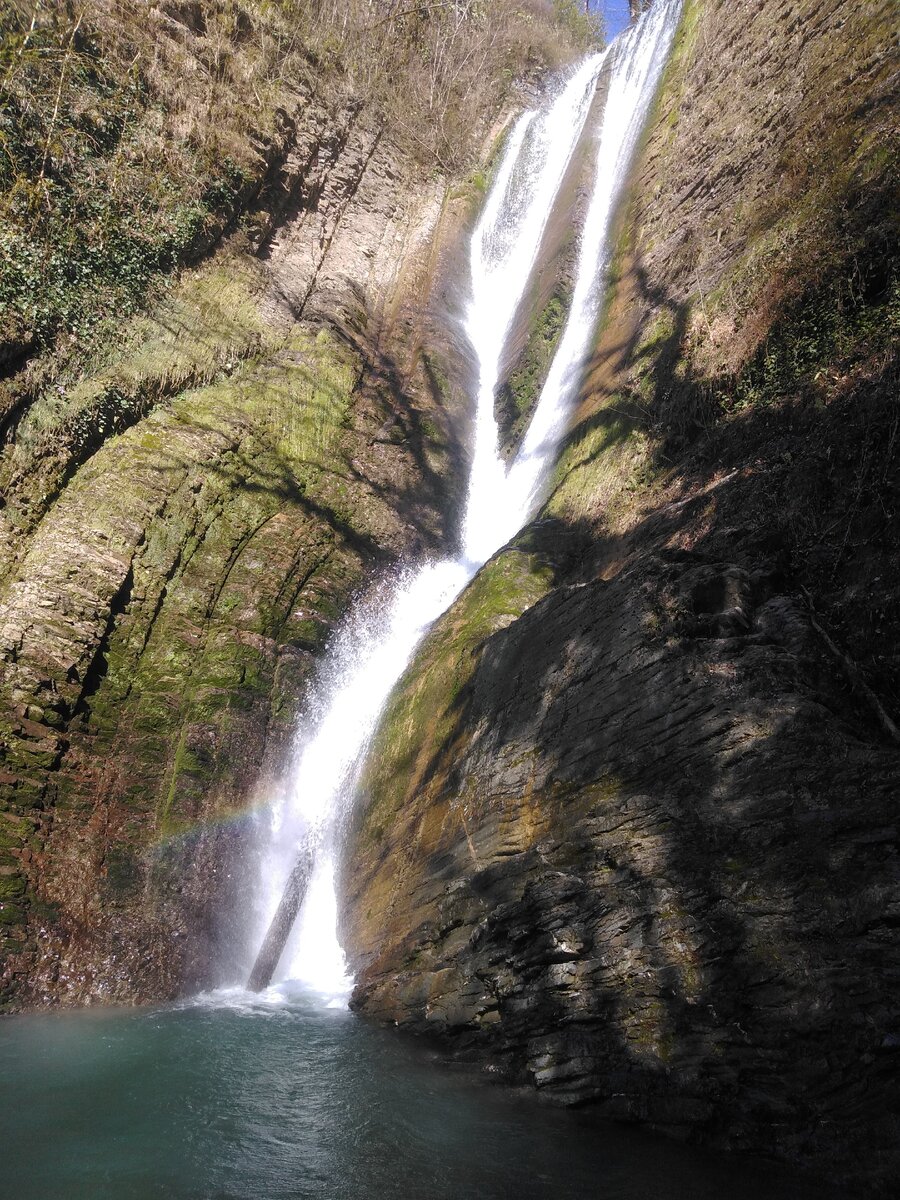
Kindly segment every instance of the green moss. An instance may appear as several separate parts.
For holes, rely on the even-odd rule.
[[[465,181],[452,189],[450,193],[450,199],[467,199],[473,207],[480,208],[491,187],[513,123],[509,123],[495,138],[484,163],[474,169]]]
[[[194,459],[180,459],[184,448],[216,446],[215,456],[201,460],[200,485],[173,492],[160,520],[152,520],[134,569],[136,599],[110,635],[102,684],[89,701],[88,725],[100,745],[125,745],[137,768],[125,787],[125,801],[137,811],[157,811],[162,828],[194,816],[204,797],[225,795],[234,784],[225,762],[233,751],[229,742],[242,714],[269,705],[276,665],[275,640],[292,638],[309,648],[319,648],[357,575],[351,553],[337,549],[346,526],[368,532],[367,515],[350,480],[344,439],[346,423],[360,367],[358,356],[329,334],[296,330],[266,362],[245,362],[209,385],[178,395],[102,452],[113,456],[120,441],[133,476],[128,483],[134,494],[159,471],[193,479]],[[300,617],[283,573],[307,578]],[[282,544],[286,535],[309,548],[299,560],[285,555]],[[143,631],[149,614],[154,621],[148,641]]]
[[[55,924],[59,919],[59,910],[57,906],[51,903],[32,898],[29,908],[29,913],[32,919],[47,925]]]
[[[13,901],[17,900],[24,895],[26,888],[26,884],[24,878],[19,874],[8,874],[4,875],[0,875],[0,902]]]
[[[671,139],[678,124],[686,74],[695,54],[705,0],[684,0],[680,19],[673,43],[672,50],[642,137],[641,146],[645,144],[650,132],[660,119],[664,121]],[[669,108],[663,116],[660,108],[664,102]]]
[[[24,909],[19,905],[5,901],[0,901],[0,925],[11,926],[24,924],[26,919],[26,914]]]
[[[652,374],[654,361],[674,337],[676,330],[674,313],[667,309],[663,309],[657,313],[656,317],[645,325],[641,332],[641,338],[634,356],[638,366],[641,380]]]
[[[613,504],[636,487],[636,479],[645,468],[646,436],[641,432],[637,415],[615,405],[623,399],[614,395],[598,413],[575,430],[561,453],[555,472],[550,496],[545,507],[545,514],[573,521],[603,513],[611,517]]]
[[[828,286],[790,308],[774,326],[758,351],[734,380],[727,381],[720,392],[720,404],[728,411],[770,404],[814,386],[829,365],[871,353],[887,355],[900,336],[900,279],[896,274],[882,297],[871,304],[843,277],[836,278]]]
[[[35,397],[17,428],[15,441],[3,455],[0,479],[9,494],[8,519],[27,527],[48,503],[70,463],[88,457],[92,449],[117,432],[127,429],[156,405],[185,389],[234,371],[243,360],[276,343],[260,319],[256,301],[262,278],[259,265],[247,257],[225,256],[206,269],[186,275],[160,303],[152,315],[136,318],[117,330],[109,345],[94,352],[88,361],[75,360]],[[165,442],[153,426],[140,431],[144,448],[165,454]]]
[[[347,415],[359,368],[357,357],[324,330],[314,337],[305,331],[295,330],[279,354],[263,366],[245,365],[230,378],[180,397],[173,405],[173,415],[191,424],[213,423],[213,427],[231,423],[228,418],[236,418],[247,427],[248,440],[232,470],[238,483],[238,474],[252,465],[248,450],[253,449],[263,455],[254,472],[264,479],[277,471],[296,486],[313,481],[310,472],[333,466],[333,454]]]
[[[27,772],[53,769],[58,763],[61,753],[60,747],[54,746],[50,748],[44,743],[36,743],[20,739],[7,745],[6,752],[6,765],[12,769]]]
[[[428,637],[394,693],[376,736],[362,790],[372,798],[364,817],[363,839],[377,843],[411,789],[416,787],[426,767],[452,739],[460,713],[460,699],[475,670],[482,645],[490,635],[511,622],[546,594],[552,583],[552,572],[538,556],[515,548],[501,552],[481,570]]]
[[[27,841],[32,829],[31,823],[25,818],[9,813],[0,813],[0,850],[18,849]]]
[[[476,169],[469,178],[469,183],[471,187],[481,195],[485,195],[488,189],[489,180],[488,173],[482,169]]]

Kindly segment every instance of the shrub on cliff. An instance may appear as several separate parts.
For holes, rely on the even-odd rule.
[[[603,29],[598,17],[584,13],[576,0],[446,0],[436,3],[405,0],[317,0],[319,28],[339,40],[346,69],[358,92],[378,104],[388,124],[406,136],[427,157],[449,170],[459,166],[471,154],[471,134],[484,116],[501,104],[511,81],[533,69],[547,66],[599,42]],[[311,45],[317,42],[316,29],[308,30]],[[309,8],[300,0],[298,8]]]
[[[573,18],[571,0],[208,0],[0,0],[0,368],[65,330],[76,340],[89,337],[104,316],[116,317],[143,302],[151,279],[206,250],[239,213],[264,179],[270,155],[302,98],[313,95],[328,105],[359,105],[429,165],[457,170],[473,152],[473,132],[498,108],[515,78],[574,53],[591,29]]]

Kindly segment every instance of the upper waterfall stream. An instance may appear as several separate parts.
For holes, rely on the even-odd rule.
[[[341,1005],[352,986],[337,936],[335,868],[342,819],[347,815],[366,751],[389,696],[429,627],[453,602],[481,566],[525,524],[539,504],[580,383],[600,313],[613,214],[677,24],[681,0],[661,0],[604,52],[583,60],[539,111],[524,113],[513,127],[470,247],[471,290],[463,326],[473,353],[477,384],[470,474],[459,550],[455,557],[409,567],[382,583],[344,622],[319,670],[307,707],[288,789],[264,818],[257,942],[262,948],[252,975],[253,987],[294,979]],[[571,308],[544,387],[518,454],[508,467],[501,458],[494,404],[507,342],[521,304],[525,303],[547,224],[576,150],[585,137],[592,138],[593,184],[580,241]],[[585,129],[597,86],[607,64],[607,96],[597,130]]]

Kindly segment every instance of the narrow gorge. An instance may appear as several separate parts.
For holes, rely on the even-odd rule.
[[[94,0],[62,10],[22,1],[4,15],[4,201],[0,271],[0,747],[0,1060],[25,1101],[11,1128],[19,1151],[4,1182],[20,1196],[549,1196],[892,1196],[898,1183],[900,868],[894,803],[900,778],[898,234],[898,29],[892,0],[653,0],[607,45],[579,4],[533,0],[425,5]],[[123,1083],[84,1094],[99,1134],[81,1174],[36,1161],[31,1125],[56,1126],[73,1162],[85,1146],[66,1124],[102,1044],[114,1045]],[[130,1110],[126,1063],[147,1079],[135,1176],[126,1165],[108,1095]],[[34,1081],[49,1045],[60,1083],[54,1101]],[[196,1135],[172,1095],[217,1131]],[[112,1006],[90,1035],[80,1007]]]

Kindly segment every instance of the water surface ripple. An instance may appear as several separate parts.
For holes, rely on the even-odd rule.
[[[394,1032],[375,1029],[346,1011],[322,1009],[319,998],[273,991],[256,1000],[233,993],[186,1006],[159,1010],[111,1010],[5,1018],[0,1024],[0,1075],[4,1087],[0,1196],[26,1200],[476,1200],[795,1200],[823,1198],[822,1189],[807,1190],[779,1169],[706,1155],[627,1127],[600,1125],[588,1112],[562,1112],[444,1066]]]

